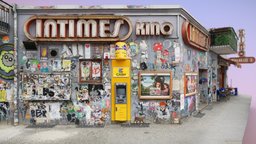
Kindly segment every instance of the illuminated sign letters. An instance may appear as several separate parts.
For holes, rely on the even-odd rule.
[[[152,36],[156,35],[157,36],[161,34],[162,35],[171,35],[173,32],[173,28],[174,30],[172,23],[168,22],[165,22],[161,24],[158,22],[136,22],[136,35],[148,36]]]
[[[132,32],[132,28],[130,20],[124,17],[120,16],[116,16],[88,15],[83,16],[33,16],[25,23],[24,28],[25,35],[31,40],[38,41],[123,41],[129,38]],[[35,34],[31,34],[32,25],[35,25]],[[126,32],[124,34],[120,32],[122,30]]]

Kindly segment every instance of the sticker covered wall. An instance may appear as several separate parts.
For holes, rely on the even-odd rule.
[[[21,97],[21,103],[30,103],[32,106],[30,112],[37,122],[49,121],[53,120],[60,124],[97,125],[102,125],[110,123],[115,108],[112,104],[116,101],[112,98],[119,92],[119,97],[130,106],[127,111],[129,116],[126,120],[137,123],[147,122],[148,123],[171,123],[176,119],[184,115],[189,115],[196,110],[198,81],[198,76],[190,76],[186,77],[184,73],[198,73],[200,69],[208,69],[208,63],[207,52],[194,49],[191,45],[187,45],[182,38],[182,24],[185,17],[192,17],[184,12],[184,18],[178,13],[168,15],[160,8],[158,14],[152,11],[149,16],[142,15],[140,11],[144,13],[144,9],[136,10],[131,16],[128,8],[127,15],[118,9],[114,10],[109,8],[108,12],[113,11],[116,15],[96,15],[107,12],[104,8],[92,12],[92,15],[84,15],[87,11],[86,9],[59,11],[59,9],[53,9],[53,13],[49,15],[43,15],[46,11],[42,9],[36,9],[33,13],[23,13],[18,25],[19,49],[18,59],[19,65],[18,69],[21,73],[19,81],[19,93]],[[128,58],[132,65],[111,67],[113,61],[118,60],[120,64]],[[193,33],[197,36],[207,36],[204,29],[199,25],[196,29],[198,33]],[[33,50],[26,48],[23,42],[30,38],[34,44]],[[209,44],[206,42],[192,38],[189,44],[196,43]],[[123,92],[125,84],[131,84],[127,93]],[[111,83],[119,83],[118,90]],[[195,28],[194,23],[198,24],[194,20],[189,24],[193,24],[191,28]],[[25,28],[25,36],[23,31],[20,30]],[[130,81],[121,81],[126,78]],[[72,16],[76,12],[77,16]],[[38,105],[41,103],[46,106]],[[183,90],[186,86],[186,92]]]

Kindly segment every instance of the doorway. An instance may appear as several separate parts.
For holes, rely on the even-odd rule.
[[[200,101],[199,99],[199,110],[201,110],[207,106],[208,104],[208,70],[206,69],[199,69],[199,95],[200,99],[199,97]]]
[[[218,78],[219,88],[224,88],[225,86],[225,67],[224,66],[220,66],[220,68],[218,70]]]

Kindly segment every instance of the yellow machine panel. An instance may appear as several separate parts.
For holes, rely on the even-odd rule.
[[[127,105],[125,104],[116,104],[115,107],[116,108],[115,115],[115,120],[118,121],[127,121],[127,115],[128,117],[127,112]]]
[[[112,88],[111,92],[112,106],[112,111],[111,120],[114,121],[130,121],[131,119],[131,74],[130,76],[131,64],[130,59],[121,59],[123,60],[117,59],[113,59],[112,62]]]

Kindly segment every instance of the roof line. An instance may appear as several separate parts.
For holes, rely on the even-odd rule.
[[[2,0],[0,0],[2,2],[12,8],[13,6],[6,2]]]

